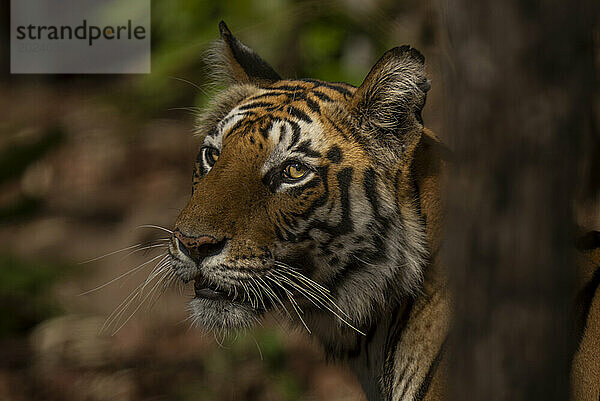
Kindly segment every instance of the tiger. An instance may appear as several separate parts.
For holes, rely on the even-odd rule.
[[[444,212],[442,195],[450,152],[433,132],[424,126],[422,113],[431,84],[425,72],[425,58],[417,49],[407,45],[390,49],[375,63],[360,86],[310,79],[283,79],[265,60],[235,37],[224,22],[219,23],[220,38],[211,52],[210,62],[227,81],[226,89],[214,97],[198,118],[196,132],[201,142],[193,173],[191,197],[176,219],[168,249],[171,265],[180,280],[194,283],[195,295],[188,306],[194,323],[208,330],[231,332],[250,328],[270,312],[284,315],[291,325],[305,330],[321,344],[328,359],[347,365],[354,372],[368,400],[446,400],[446,346],[451,317],[451,299],[440,257]],[[600,367],[599,346],[600,335],[599,263],[597,256],[587,273],[587,286],[580,307],[587,318],[578,353],[574,356],[573,391],[578,400],[598,401],[600,381],[592,384],[587,373]]]

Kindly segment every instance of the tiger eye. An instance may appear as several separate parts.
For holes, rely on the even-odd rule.
[[[218,159],[219,157],[219,151],[215,148],[210,148],[208,147],[204,149],[205,155],[205,159],[207,163],[211,166],[213,166]]]
[[[298,180],[305,176],[306,175],[308,171],[306,167],[298,163],[292,163],[294,164],[290,164],[285,167],[283,173],[285,178],[291,180]]]

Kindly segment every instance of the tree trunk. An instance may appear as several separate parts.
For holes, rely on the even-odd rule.
[[[455,295],[455,318],[451,335],[449,380],[452,399],[457,401],[470,400],[567,400],[569,392],[569,366],[573,348],[571,305],[575,272],[573,256],[573,200],[584,180],[581,161],[591,151],[587,145],[592,142],[595,80],[592,27],[597,17],[595,0],[584,1],[442,0],[442,47],[447,56],[443,63],[447,131],[444,135],[454,152],[456,162],[451,171],[448,184],[448,214],[444,256]]]

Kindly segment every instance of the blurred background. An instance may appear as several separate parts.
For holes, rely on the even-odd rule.
[[[366,0],[312,1],[274,0],[242,0],[215,2],[204,0],[152,0],[152,73],[147,75],[9,75],[8,54],[9,2],[1,6],[0,154],[0,401],[42,400],[363,400],[358,383],[349,372],[334,364],[326,363],[319,347],[303,333],[290,331],[270,319],[259,328],[233,338],[220,339],[191,328],[184,309],[193,291],[189,288],[168,288],[157,303],[136,298],[109,329],[100,332],[108,316],[146,279],[162,250],[154,248],[132,253],[137,247],[87,263],[81,262],[138,244],[149,245],[166,236],[160,229],[138,227],[146,224],[170,227],[189,196],[193,161],[199,142],[192,136],[195,109],[202,107],[216,91],[202,57],[209,44],[218,38],[218,22],[223,19],[238,38],[261,54],[284,77],[309,77],[358,84],[386,49],[408,43],[424,52],[432,85],[424,115],[425,123],[444,138],[441,126],[437,11],[428,1]],[[150,260],[147,264],[111,284],[82,295]]]

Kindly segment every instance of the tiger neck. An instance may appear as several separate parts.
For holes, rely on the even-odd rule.
[[[416,148],[410,170],[410,183],[405,183],[417,197],[425,228],[430,254],[430,261],[424,272],[424,279],[421,291],[416,297],[405,297],[389,304],[367,328],[362,328],[365,336],[346,329],[342,336],[340,332],[333,338],[330,331],[316,332],[330,357],[344,361],[356,374],[369,401],[390,400],[422,400],[429,390],[434,376],[438,375],[438,366],[442,357],[449,326],[450,306],[445,273],[439,262],[443,214],[443,204],[440,196],[444,178],[445,166],[438,141],[434,134],[426,129],[422,138]]]
[[[438,267],[432,264],[428,269],[422,292],[416,297],[407,297],[394,303],[367,327],[360,327],[365,335],[343,329],[343,333],[337,330],[332,330],[324,324],[316,325],[313,333],[323,345],[329,358],[347,365],[356,375],[369,401],[406,400],[417,400],[420,394],[425,394],[431,382],[429,376],[434,373],[443,352],[443,348],[448,328],[449,304],[445,288],[439,278]]]

